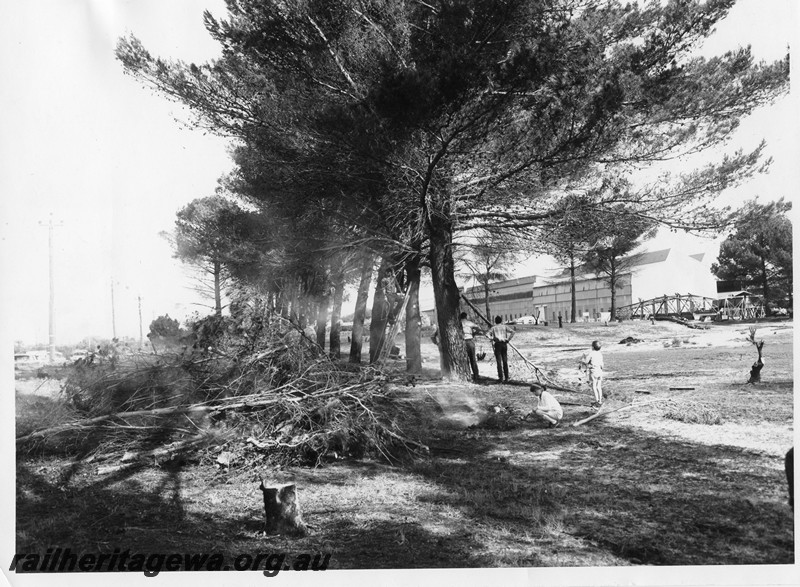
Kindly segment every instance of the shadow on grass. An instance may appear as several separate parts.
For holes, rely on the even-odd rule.
[[[243,552],[332,553],[330,568],[413,568],[511,566],[785,564],[793,561],[792,521],[781,473],[765,456],[725,446],[703,446],[649,437],[643,433],[598,426],[592,433],[576,429],[543,430],[521,427],[500,447],[490,438],[461,437],[459,458],[430,457],[407,471],[374,464],[334,466],[326,469],[293,471],[292,476],[303,489],[303,508],[312,531],[308,537],[262,536],[263,507],[254,483],[182,469],[180,464],[154,469],[132,469],[85,483],[60,484],[28,464],[18,464],[17,552],[42,552],[49,547],[70,547],[73,552],[110,552],[116,549],[147,553],[159,552],[224,553],[230,560]],[[381,485],[388,492],[411,477],[419,488],[408,502],[379,503],[368,495]]]
[[[491,433],[476,442],[467,461],[439,458],[418,465],[415,470],[433,480],[445,490],[425,498],[456,507],[475,523],[489,527],[501,525],[518,534],[546,529],[582,540],[585,552],[570,563],[583,566],[586,552],[606,551],[610,557],[605,564],[703,565],[710,564],[785,564],[793,562],[792,514],[786,502],[787,494],[781,459],[730,446],[693,444],[682,440],[651,436],[647,432],[595,423],[591,427],[548,430],[527,426],[502,437],[502,451],[490,439]],[[462,439],[460,450],[469,450]]]
[[[596,421],[584,427],[548,430],[530,422],[512,430],[439,431],[437,451],[403,469],[369,462],[341,463],[324,468],[283,471],[281,481],[291,478],[301,487],[302,506],[312,534],[301,538],[262,535],[263,507],[254,470],[237,474],[174,462],[155,467],[136,466],[98,477],[90,466],[49,467],[40,460],[17,460],[17,552],[43,552],[50,547],[68,547],[74,552],[107,553],[117,549],[135,552],[223,553],[231,560],[240,553],[332,553],[330,568],[431,568],[493,566],[541,566],[784,564],[793,562],[792,515],[787,504],[781,459],[732,446],[697,444]]]
[[[300,553],[321,554],[331,553],[330,568],[427,568],[449,566],[475,567],[491,565],[491,559],[471,542],[469,530],[460,527],[454,536],[441,536],[400,515],[386,519],[385,515],[354,518],[355,513],[364,514],[366,503],[351,508],[335,505],[327,511],[311,504],[306,511],[307,519],[312,520],[310,536],[263,536],[263,509],[255,483],[227,484],[219,478],[214,485],[213,508],[208,501],[187,505],[181,496],[193,481],[191,474],[181,475],[181,466],[159,470],[136,469],[108,476],[79,488],[66,487],[48,479],[47,472],[18,465],[17,534],[16,552],[44,554],[48,548],[69,548],[73,554],[125,552],[149,554],[158,553],[222,553],[229,565],[239,554],[286,553],[290,558]],[[353,470],[333,468],[313,477],[313,483],[342,486],[353,481]],[[358,468],[357,474],[371,474],[370,466]],[[308,492],[312,479],[299,477]]]

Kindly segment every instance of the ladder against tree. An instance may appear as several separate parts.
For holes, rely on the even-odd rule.
[[[400,325],[410,298],[411,288],[408,288],[405,294],[402,304],[396,314],[389,330],[388,336],[387,336],[381,349],[377,363],[382,367],[389,356],[394,345],[394,341],[399,331]]]

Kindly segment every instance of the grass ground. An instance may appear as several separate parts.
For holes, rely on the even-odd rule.
[[[495,370],[488,358],[481,362],[482,384],[452,385],[427,377],[397,392],[418,401],[409,417],[432,450],[429,455],[396,467],[373,462],[339,462],[318,468],[261,468],[170,462],[100,476],[90,463],[72,467],[66,459],[17,456],[17,551],[32,552],[58,546],[76,551],[221,552],[229,556],[259,552],[331,552],[330,568],[577,567],[591,566],[788,564],[794,562],[793,514],[788,506],[782,456],[793,443],[792,323],[761,325],[756,336],[766,341],[762,384],[745,385],[755,355],[745,324],[715,325],[708,331],[696,331],[671,323],[630,322],[608,326],[588,324],[520,329],[513,343],[552,378],[579,387],[579,393],[555,392],[565,406],[565,425],[555,429],[520,419],[534,404],[526,385],[534,376],[520,359],[511,359],[512,385],[491,383]],[[263,514],[258,477],[274,482],[295,481],[310,534],[303,538],[259,535]],[[638,407],[617,412],[577,427],[568,425],[590,414],[588,393],[576,368],[578,358],[594,339],[601,339],[609,374],[605,385],[610,408],[639,403]],[[17,431],[41,419],[63,417],[59,396],[21,381],[17,389]],[[428,374],[435,372],[436,348],[426,342],[423,351]],[[642,343],[619,345],[628,336],[642,339]]]

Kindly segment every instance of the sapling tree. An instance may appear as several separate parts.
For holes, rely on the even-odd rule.
[[[611,209],[596,220],[599,221],[594,235],[597,239],[596,243],[582,256],[587,268],[593,272],[607,284],[610,290],[611,302],[610,310],[612,318],[616,316],[616,291],[623,287],[625,277],[636,264],[639,256],[630,254],[644,241],[655,236],[656,226],[651,220],[628,216],[620,209],[616,215]]]
[[[463,246],[463,254],[459,256],[458,261],[467,269],[460,276],[467,279],[474,280],[482,289],[485,312],[486,318],[491,321],[493,317],[490,304],[491,283],[503,280],[507,278],[512,267],[520,255],[519,244],[516,240],[506,235],[489,232],[485,232]]]
[[[175,256],[182,261],[193,265],[212,280],[211,290],[214,301],[215,314],[222,315],[222,290],[229,274],[226,268],[226,263],[233,260],[241,238],[240,234],[245,223],[243,217],[247,213],[231,200],[221,197],[214,196],[194,200],[178,212],[173,236]]]

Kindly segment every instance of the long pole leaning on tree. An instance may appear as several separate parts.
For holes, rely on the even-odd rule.
[[[519,356],[534,372],[538,380],[540,377],[549,383],[550,388],[577,393],[581,393],[580,391],[562,386],[554,382],[546,376],[542,369],[528,359],[510,342],[508,342],[508,346],[514,350]],[[462,293],[461,294],[462,299],[471,307],[473,311],[491,327],[492,325],[491,321],[481,313],[471,301]]]
[[[112,329],[112,338],[116,340],[116,333],[115,310],[114,285],[114,281],[112,277],[111,284],[111,307]]]

